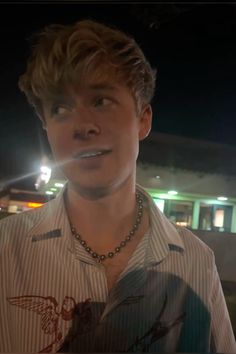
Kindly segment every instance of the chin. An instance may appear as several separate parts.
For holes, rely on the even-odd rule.
[[[82,198],[93,201],[93,200],[97,200],[105,197],[111,193],[111,188],[108,187],[110,186],[87,186],[76,183],[71,183],[72,187],[72,189],[78,193]]]

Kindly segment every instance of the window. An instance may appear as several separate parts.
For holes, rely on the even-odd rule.
[[[164,212],[169,219],[176,224],[185,227],[191,227],[192,223],[193,202],[184,201],[168,200],[167,202],[166,200]]]
[[[222,205],[211,204],[211,205],[203,203],[201,203],[200,206],[199,227],[199,229],[204,230],[214,231],[225,232],[231,232],[232,212],[232,206]]]

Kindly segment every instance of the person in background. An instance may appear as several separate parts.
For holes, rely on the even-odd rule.
[[[118,29],[90,20],[83,20],[71,25],[50,25],[38,34],[24,74],[20,77],[19,86],[37,113],[45,130],[56,162],[61,168],[68,182],[57,197],[36,210],[29,211],[1,220],[0,228],[0,352],[173,352],[236,353],[236,345],[215,262],[213,252],[190,231],[172,224],[158,209],[146,191],[136,183],[136,163],[139,151],[139,142],[146,138],[151,130],[152,118],[151,102],[155,87],[155,73],[135,40]]]

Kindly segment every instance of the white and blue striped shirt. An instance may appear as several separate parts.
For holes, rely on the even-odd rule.
[[[213,252],[201,241],[189,231],[172,225],[158,209],[148,195],[141,187],[136,186],[148,201],[151,224],[150,230],[143,237],[111,292],[108,293],[107,280],[103,265],[97,263],[72,236],[64,204],[63,191],[53,200],[38,209],[6,218],[0,222],[0,352],[156,352],[169,353],[173,352],[236,353],[236,345],[218,274],[216,269]]]

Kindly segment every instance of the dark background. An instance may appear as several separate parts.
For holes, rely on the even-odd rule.
[[[153,130],[178,135],[233,145],[236,145],[235,133],[236,127],[236,3],[220,4],[155,3],[118,3],[54,3],[14,4],[9,2],[0,4],[0,152],[0,189],[9,183],[19,188],[33,188],[35,177],[27,178],[23,177],[38,170],[41,158],[49,149],[39,122],[17,85],[19,75],[24,72],[29,50],[29,39],[32,33],[51,23],[71,23],[83,18],[99,20],[120,28],[135,37],[151,63],[157,70],[157,88],[153,103],[154,117]]]

